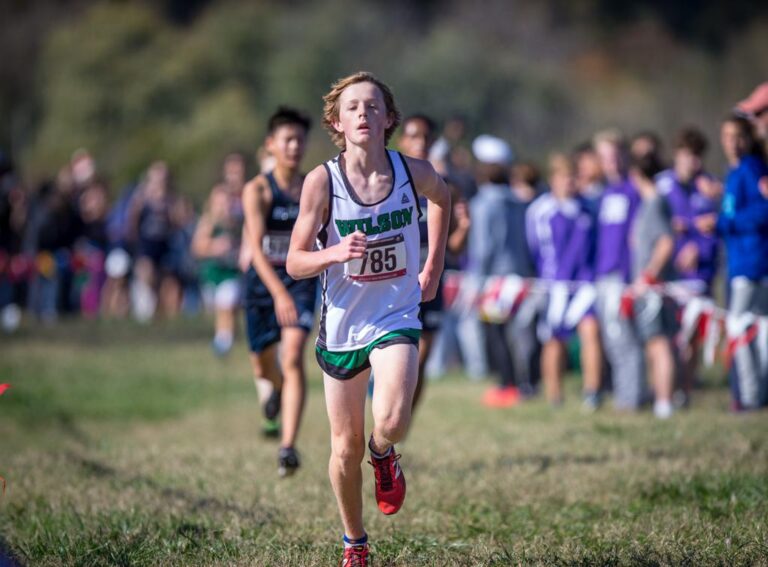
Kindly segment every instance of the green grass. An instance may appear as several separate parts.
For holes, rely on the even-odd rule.
[[[0,341],[0,381],[13,385],[0,399],[0,472],[9,486],[0,503],[0,548],[24,565],[333,565],[339,560],[341,528],[327,476],[329,438],[319,374],[309,354],[310,390],[300,445],[305,464],[296,477],[280,481],[276,474],[276,445],[259,437],[260,419],[243,341],[227,361],[211,356],[206,322],[182,321],[147,328],[131,324],[65,323],[53,329],[29,329]],[[430,384],[408,440],[399,446],[410,489],[404,508],[394,518],[379,515],[372,497],[372,475],[365,464],[365,517],[377,565],[768,565],[768,414],[729,415],[727,391],[717,379],[698,394],[691,409],[662,424],[648,414],[622,415],[605,408],[592,417],[579,413],[576,379],[568,380],[569,397],[563,410],[554,411],[539,400],[509,410],[487,411],[478,402],[486,385],[451,376]]]

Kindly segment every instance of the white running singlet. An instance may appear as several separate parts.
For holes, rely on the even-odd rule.
[[[339,156],[324,163],[329,179],[329,219],[317,235],[318,248],[323,249],[338,244],[342,238],[360,229],[367,234],[367,249],[364,258],[330,266],[321,276],[322,292],[321,316],[317,346],[329,351],[342,352],[361,349],[389,332],[406,329],[421,329],[419,318],[419,304],[421,300],[421,289],[418,281],[420,237],[418,223],[421,212],[411,176],[403,157],[397,151],[387,150],[387,156],[393,172],[393,185],[388,195],[378,203],[366,204],[359,198],[339,163]]]

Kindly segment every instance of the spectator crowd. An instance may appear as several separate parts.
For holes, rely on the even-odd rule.
[[[734,410],[756,409],[768,401],[768,85],[762,83],[721,122],[719,145],[728,167],[721,176],[705,167],[713,145],[697,127],[681,127],[669,144],[652,132],[641,132],[628,139],[619,130],[603,130],[575,148],[550,154],[545,167],[516,158],[510,145],[495,136],[481,135],[469,141],[462,118],[449,119],[430,141],[429,158],[453,188],[455,221],[469,226],[464,251],[448,255],[445,283],[446,308],[426,371],[441,376],[453,362],[460,362],[471,378],[495,374],[499,381],[482,399],[490,407],[509,407],[541,392],[554,407],[563,403],[562,377],[568,362],[580,366],[584,410],[595,411],[610,388],[616,409],[633,411],[652,400],[654,415],[663,419],[690,403],[707,337],[714,327],[704,315],[722,311]],[[0,312],[4,331],[15,331],[24,316],[49,325],[62,316],[121,318],[131,316],[143,322],[206,310],[216,314],[215,353],[225,354],[232,346],[248,255],[242,252],[242,190],[248,178],[248,159],[237,152],[225,157],[221,174],[200,212],[176,185],[167,163],[154,161],[138,181],[116,192],[88,150],[77,150],[52,179],[31,190],[6,154],[0,152]],[[257,154],[260,170],[269,169],[269,156]],[[725,305],[693,312],[692,306],[715,305],[715,298]]]

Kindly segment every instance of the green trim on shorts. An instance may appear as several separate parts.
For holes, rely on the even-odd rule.
[[[318,362],[324,371],[335,378],[344,379],[351,378],[370,366],[369,359],[370,353],[376,348],[387,346],[391,344],[397,344],[408,343],[417,345],[421,334],[421,329],[406,328],[390,332],[376,339],[364,347],[356,350],[340,352],[333,352],[316,345],[316,354]]]

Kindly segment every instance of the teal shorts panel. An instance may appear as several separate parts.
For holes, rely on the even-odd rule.
[[[324,372],[334,378],[341,380],[347,380],[353,378],[366,369],[370,368],[369,356],[373,349],[383,348],[396,344],[410,344],[418,346],[421,331],[417,329],[403,329],[387,333],[360,349],[342,352],[331,352],[316,345],[316,357],[319,365]]]

